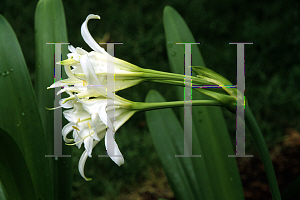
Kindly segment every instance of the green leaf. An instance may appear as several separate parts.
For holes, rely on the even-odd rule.
[[[234,155],[230,139],[227,128],[221,109],[217,107],[197,107],[193,106],[193,124],[192,128],[193,132],[193,154],[196,155],[202,154],[202,158],[193,159],[193,169],[200,169],[195,171],[197,180],[200,187],[211,188],[214,196],[212,199],[243,199],[243,191],[239,174],[235,158],[229,158],[228,155]],[[179,45],[174,43],[195,43],[195,39],[182,17],[170,6],[166,6],[164,10],[164,25],[166,37],[168,57],[172,72],[183,74],[184,68],[184,45]],[[192,65],[197,66],[205,66],[204,62],[198,47],[200,45],[192,45]],[[191,95],[193,99],[211,99],[211,98],[199,93],[195,92]],[[183,88],[178,88],[177,95],[179,100],[183,100]],[[208,176],[208,180],[203,181],[203,176],[204,174]],[[202,192],[211,195],[211,190],[204,191]],[[181,114],[182,122],[183,120],[183,109]],[[200,195],[205,196],[205,194]]]
[[[180,123],[171,108],[167,109],[148,111],[146,113],[146,118],[150,133],[152,137],[153,142],[161,161],[167,177],[177,199],[190,199],[188,200],[198,199],[197,196],[200,197],[200,191],[206,188],[200,188],[195,179],[195,171],[192,166],[192,158],[179,158],[174,155],[183,155],[183,129]],[[148,92],[146,98],[146,102],[165,102],[165,100],[156,90],[152,90]],[[205,199],[210,199],[214,196],[210,195]],[[206,179],[205,178],[205,173],[202,178]],[[209,190],[211,188],[207,188]]]
[[[299,194],[300,188],[300,176],[298,176],[282,193],[281,198],[282,196],[282,200],[288,200],[292,199],[295,200],[299,200],[300,198]]]
[[[54,71],[54,44],[45,44],[48,43],[56,43],[60,42],[67,43],[68,41],[67,36],[65,19],[63,7],[61,0],[40,0],[37,5],[35,16],[35,31],[36,53],[36,60],[35,83],[35,91],[37,96],[38,104],[42,119],[44,128],[45,128],[47,137],[47,141],[50,142],[50,152],[53,153],[53,148],[54,116],[54,112],[46,109],[46,107],[50,108],[54,106],[53,100],[54,98],[54,89],[46,89],[53,83]],[[62,45],[62,55],[66,58],[67,50],[67,45]]]
[[[4,188],[2,183],[1,182],[0,180],[0,200],[7,200],[7,194]]]
[[[1,181],[5,187],[4,187],[6,192],[9,199],[35,199],[35,194],[32,181],[30,175],[28,167],[20,149],[17,144],[11,136],[4,130],[0,127],[0,139],[1,143],[0,148],[0,177]],[[4,193],[1,192],[3,188],[0,188],[0,199],[4,198]]]
[[[0,80],[1,106],[0,107],[0,127],[7,131],[14,140],[24,156],[27,166],[29,170],[35,192],[36,198],[53,199],[52,181],[49,160],[44,156],[47,154],[46,145],[43,128],[40,116],[38,111],[36,98],[33,89],[30,79],[25,61],[19,44],[15,34],[12,28],[2,15],[0,15],[0,69],[1,73]],[[22,184],[27,184],[26,182]]]
[[[61,0],[40,0],[37,5],[35,16],[35,30],[36,52],[36,70],[35,89],[37,96],[39,110],[41,114],[44,128],[48,145],[48,150],[50,155],[54,155],[54,111],[44,109],[47,107],[49,108],[54,107],[53,101],[55,93],[55,89],[46,89],[53,83],[54,69],[54,44],[45,44],[48,43],[68,43],[66,23],[63,5]],[[72,183],[72,157],[61,157],[57,160],[51,159],[52,162],[54,181],[55,199],[71,199]],[[71,148],[63,143],[62,150],[62,155],[71,155]],[[62,59],[65,59],[68,52],[66,44],[62,44]],[[62,77],[66,79],[66,75],[62,65]],[[63,125],[66,125],[66,121],[63,117]],[[56,81],[61,78],[56,77]]]

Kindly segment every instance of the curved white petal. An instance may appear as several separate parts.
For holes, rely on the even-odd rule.
[[[88,155],[87,151],[85,150],[81,156],[79,161],[78,168],[81,175],[86,181],[88,181],[92,180],[91,178],[87,178],[84,173],[85,162],[86,162]]]
[[[80,80],[76,78],[74,74],[72,73],[71,68],[70,66],[64,66],[65,70],[66,73],[69,78],[69,80],[80,81]]]
[[[68,45],[68,50],[73,53],[76,53],[76,50],[74,46],[70,45]]]
[[[91,137],[86,137],[88,138],[84,139],[84,146],[87,152],[89,157],[93,157],[91,155],[93,147],[93,138]]]
[[[80,137],[80,133],[76,130],[74,128],[73,133],[74,142],[75,142],[77,147],[80,148],[82,143],[81,139],[83,138]]]
[[[76,123],[74,121],[74,116],[73,109],[69,109],[71,110],[65,110],[63,113],[64,117],[70,122]]]
[[[63,87],[65,85],[60,81],[58,81],[54,83],[49,87],[47,87],[47,89],[59,87]]]
[[[108,129],[105,136],[105,144],[107,152],[107,153],[114,162],[119,166],[123,164],[124,164],[124,159],[119,149],[117,144],[114,139],[113,132],[113,131],[114,130]]]
[[[67,99],[65,98],[61,99],[59,102],[60,106],[62,106],[64,108],[72,108],[74,104],[73,105],[73,101],[68,101],[63,104],[61,103],[65,100]]]
[[[114,129],[113,125],[109,118],[107,116],[106,108],[106,104],[103,104],[99,107],[98,112],[99,116],[102,121],[105,125],[111,129]]]
[[[99,45],[92,37],[88,29],[87,24],[90,19],[100,19],[100,16],[92,14],[89,14],[86,19],[82,25],[81,28],[81,34],[84,40],[94,51],[105,54],[108,54],[103,48],[99,46]]]
[[[92,180],[91,178],[87,178],[84,173],[85,162],[86,162],[88,155],[87,151],[85,150],[81,156],[79,161],[78,168],[81,175],[86,181],[88,181]],[[94,141],[93,143],[93,147],[95,147],[95,145],[100,141]]]
[[[86,76],[86,81],[91,85],[100,85],[100,82],[99,82],[95,73],[92,65],[88,57],[88,54],[81,56],[80,60],[81,66],[83,71]]]
[[[102,105],[106,105],[106,99],[96,98],[94,99],[84,100],[80,100],[84,109],[90,114],[99,113],[97,112],[100,106]]]
[[[88,52],[83,49],[79,47],[76,48],[76,53],[80,55],[88,54]]]
[[[106,129],[106,125],[102,122],[98,114],[99,113],[93,113],[91,116],[91,120],[93,124],[94,129],[97,134],[98,139],[101,140],[104,138]]]
[[[83,71],[86,76],[86,79],[89,85],[93,85],[92,86],[88,86],[89,93],[93,94],[96,96],[101,95],[105,96],[106,95],[106,91],[100,83],[95,73],[92,65],[89,59],[88,54],[84,54],[86,55],[81,56],[80,61],[82,68]]]
[[[116,118],[115,119],[114,128],[115,126],[115,131],[116,131],[127,121],[128,121],[131,116],[135,114],[136,111],[130,111],[123,109],[123,113],[119,114],[119,113],[118,109],[115,114]]]
[[[73,127],[74,123],[68,123],[68,124],[64,126],[62,130],[62,134],[63,138],[66,143],[69,143],[73,141],[73,139],[68,139],[67,137],[68,133],[72,131],[73,130],[72,125]]]

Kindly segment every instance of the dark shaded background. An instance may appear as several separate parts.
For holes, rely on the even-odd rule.
[[[80,28],[87,15],[93,13],[101,16],[101,20],[90,20],[89,29],[93,37],[100,42],[105,34],[109,34],[109,42],[123,42],[123,45],[116,45],[115,56],[144,68],[149,68],[164,71],[169,71],[168,61],[166,51],[163,24],[163,8],[167,5],[173,6],[183,17],[192,31],[197,42],[201,42],[200,49],[207,66],[226,77],[232,82],[236,83],[236,45],[229,45],[228,42],[253,42],[253,45],[246,45],[245,49],[246,75],[246,96],[264,135],[268,146],[271,150],[281,190],[285,189],[287,185],[299,174],[299,134],[299,92],[300,65],[299,58],[300,30],[299,15],[300,5],[299,1],[239,1],[228,0],[222,1],[187,1],[183,0],[169,1],[103,1],[63,0],[66,17],[69,41],[74,46],[90,50],[81,37]],[[162,170],[146,125],[144,113],[139,113],[134,116],[118,131],[116,139],[125,159],[125,164],[119,168],[108,158],[98,158],[94,156],[88,159],[86,166],[86,176],[94,178],[90,183],[83,180],[76,169],[79,158],[83,150],[74,150],[74,185],[73,195],[74,199],[155,199],[159,197],[172,198],[172,194]],[[33,82],[35,67],[34,14],[37,1],[20,0],[10,1],[1,0],[0,5],[0,12],[9,22],[15,31],[21,45]],[[247,199],[270,198],[269,191],[260,161],[251,137],[246,132],[246,153],[256,155],[252,160],[238,160]],[[160,85],[153,83],[143,83],[137,86],[118,92],[119,95],[134,101],[144,101],[147,92],[151,89],[156,89],[162,93],[168,101],[175,100],[174,87]],[[235,135],[235,116],[224,109],[224,114],[228,123],[229,131],[234,141]],[[105,154],[104,142],[100,142],[94,150],[94,155]],[[257,192],[260,196],[252,194]]]

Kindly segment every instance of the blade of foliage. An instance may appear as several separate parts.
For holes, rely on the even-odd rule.
[[[201,198],[204,199],[213,199],[213,195],[210,188],[202,187],[198,184],[195,173],[199,170],[203,171],[204,166],[200,166],[203,167],[198,169],[193,168],[192,160],[199,158],[185,158],[175,157],[175,155],[183,155],[183,129],[180,123],[171,108],[167,109],[148,111],[146,113],[146,118],[150,133],[152,137],[153,142],[161,161],[167,177],[177,199],[183,199],[196,200]],[[157,91],[151,90],[147,95],[146,102],[164,102],[165,100]],[[207,175],[204,170],[204,172],[201,178],[205,181],[209,182]],[[205,196],[202,196],[204,190],[209,192],[204,193]]]
[[[5,187],[5,190],[9,199],[35,199],[35,194],[32,182],[29,171],[22,153],[17,144],[11,136],[4,130],[0,128],[0,139],[1,143],[0,148],[0,177],[1,181]],[[1,194],[2,188],[0,188],[0,200],[2,195],[4,199],[4,193]]]
[[[214,199],[243,199],[243,191],[239,174],[235,158],[229,158],[228,155],[234,155],[234,153],[221,108],[215,107],[197,107],[193,106],[193,124],[192,128],[193,132],[193,154],[196,155],[201,154],[202,158],[193,159],[193,166],[196,171],[196,178],[200,187],[208,188],[212,188]],[[171,7],[167,6],[164,10],[164,27],[166,36],[168,57],[172,73],[173,72],[183,74],[184,70],[184,45],[174,44],[177,43],[195,43],[195,39],[182,17]],[[205,65],[198,47],[200,45],[192,45],[192,65],[197,66],[205,66]],[[194,99],[210,99],[210,98],[197,92],[193,92],[192,97]],[[182,101],[184,96],[182,88],[179,88],[177,92],[178,99]],[[209,182],[203,181],[203,174],[208,174]],[[204,165],[206,168],[199,168]],[[183,119],[183,111],[181,116]]]
[[[25,61],[19,44],[15,34],[12,28],[2,15],[0,15],[0,69],[1,73],[0,80],[0,91],[1,97],[0,116],[0,127],[10,134],[17,144],[21,151],[24,157],[29,170],[36,196],[36,199],[40,198],[47,199],[53,199],[51,174],[49,160],[45,158],[46,153],[46,141],[40,116],[38,111],[36,98],[33,89]],[[9,155],[10,151],[5,150]],[[18,168],[14,170],[23,170]],[[25,181],[23,184],[27,184]]]
[[[288,199],[299,200],[300,198],[299,194],[300,188],[300,176],[299,176],[294,180],[295,181],[291,183],[285,191],[283,191],[281,196],[283,200],[290,200]]]
[[[54,44],[45,44],[48,43],[59,43],[57,42],[68,43],[65,15],[63,5],[61,0],[40,0],[37,5],[35,16],[35,25],[36,57],[36,70],[35,89],[37,96],[39,110],[41,114],[47,140],[49,155],[53,155],[54,151],[53,149],[54,145],[54,111],[45,110],[45,107],[53,107],[53,102],[55,90],[53,89],[47,90],[46,88],[50,86],[53,82],[54,62]],[[55,197],[62,199],[71,199],[71,192],[72,172],[71,167],[72,161],[70,157],[62,157],[57,160],[51,159],[52,163],[54,180]],[[63,155],[71,155],[71,148],[63,144]],[[68,52],[66,44],[62,45],[62,59],[65,59]],[[66,75],[62,66],[62,77],[66,79]],[[63,125],[67,123],[65,119],[63,121]],[[58,81],[59,77],[56,77],[56,81]]]
[[[4,188],[2,183],[1,182],[0,180],[0,200],[7,200],[7,194]]]

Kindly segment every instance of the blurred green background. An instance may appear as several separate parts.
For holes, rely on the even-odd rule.
[[[290,128],[300,131],[299,114],[300,109],[299,104],[300,54],[299,50],[300,42],[300,1],[289,1],[239,1],[228,0],[222,1],[210,1],[206,0],[194,1],[177,0],[173,1],[132,1],[99,1],[63,0],[65,11],[69,41],[74,47],[82,47],[90,52],[90,49],[81,37],[80,28],[88,14],[97,14],[101,16],[101,20],[90,20],[89,25],[90,34],[100,43],[105,35],[109,37],[109,42],[123,42],[123,45],[116,45],[115,56],[144,68],[148,68],[163,71],[169,71],[162,17],[164,6],[169,5],[175,8],[185,20],[190,28],[197,42],[201,42],[200,49],[205,62],[208,67],[228,78],[232,83],[236,83],[236,45],[229,45],[228,42],[253,42],[253,45],[245,45],[246,79],[246,89],[245,94],[261,128],[269,148],[272,148],[286,137],[286,130]],[[148,131],[144,113],[137,113],[116,133],[116,139],[125,159],[125,164],[119,167],[108,158],[98,158],[97,155],[106,154],[103,140],[94,150],[93,157],[88,159],[85,169],[87,177],[93,177],[92,182],[86,182],[76,170],[79,159],[83,149],[78,150],[73,146],[74,175],[73,192],[72,197],[77,199],[155,199],[162,197],[171,199],[173,195],[169,187]],[[19,0],[12,1],[2,0],[0,4],[0,12],[8,21],[16,33],[22,49],[34,84],[35,59],[34,22],[34,14],[37,1]],[[151,89],[155,89],[162,93],[167,100],[171,101],[176,100],[173,87],[145,82],[141,84],[117,93],[121,96],[134,101],[144,101],[147,92]],[[232,139],[234,149],[235,131],[235,116],[224,109],[224,113]],[[246,154],[257,154],[256,149],[250,136],[246,132]]]

